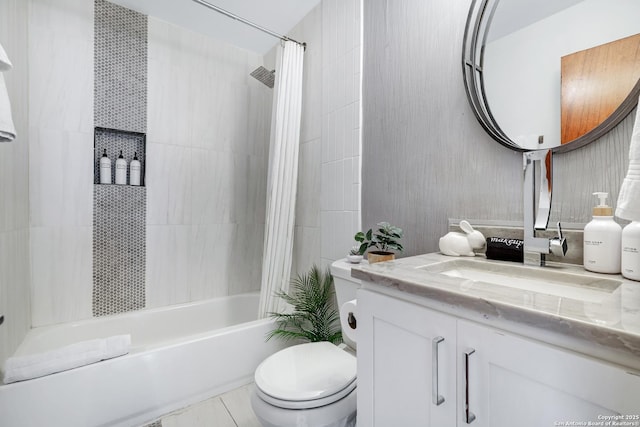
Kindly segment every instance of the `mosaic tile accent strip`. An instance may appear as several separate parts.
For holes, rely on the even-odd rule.
[[[146,188],[121,185],[94,185],[93,267],[93,316],[100,316],[137,310],[145,307],[146,229]]]
[[[123,155],[129,166],[135,155],[136,155],[141,164],[141,185],[144,186],[144,178],[146,154],[146,134],[120,131],[111,129],[99,128],[95,128],[94,135],[94,184],[99,184],[99,170],[100,160],[105,148],[112,163],[112,177],[111,182],[115,182],[115,170],[114,166],[121,150]],[[129,181],[129,169],[127,169],[127,184]]]
[[[94,58],[95,62],[94,79],[94,122],[95,126],[145,133],[147,125],[147,16],[103,0],[95,0],[94,41]]]
[[[146,218],[146,190],[143,186],[99,185],[99,160],[105,148],[114,166],[121,149],[129,164],[136,151],[142,166],[141,182],[144,186],[145,154],[145,135],[147,124],[147,16],[103,0],[94,0],[94,122],[96,127],[94,137],[95,150],[94,187],[93,260],[93,316],[101,316],[145,308]],[[116,171],[112,166],[112,183]]]

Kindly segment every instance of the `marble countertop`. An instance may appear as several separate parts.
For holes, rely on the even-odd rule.
[[[445,311],[458,316],[523,334],[522,325],[526,328],[525,335],[592,356],[603,358],[640,370],[640,282],[628,280],[619,275],[589,273],[579,266],[564,264],[553,264],[543,267],[531,267],[516,263],[488,260],[479,257],[465,258],[449,257],[436,253],[403,258],[383,263],[354,265],[350,274],[354,277],[373,284],[378,290],[394,292],[404,299]],[[483,263],[488,269],[516,277],[523,269],[539,283],[524,289],[438,273],[437,263],[444,261],[451,263],[458,260],[466,260]],[[558,282],[560,276],[560,285],[545,285],[546,279]]]

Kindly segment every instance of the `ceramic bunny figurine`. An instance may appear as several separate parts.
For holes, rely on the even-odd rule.
[[[463,220],[458,224],[465,233],[455,232],[450,232],[439,239],[439,249],[444,255],[455,256],[475,256],[474,249],[480,249],[484,247],[485,243],[485,238],[481,232],[474,230],[467,220]]]

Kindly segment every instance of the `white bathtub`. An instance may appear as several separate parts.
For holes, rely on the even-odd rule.
[[[274,327],[271,320],[256,320],[259,294],[253,293],[215,299],[159,309],[151,309],[71,323],[32,329],[27,336],[15,355],[38,353],[83,340],[127,333],[132,336],[132,350],[128,355],[36,379],[0,386],[0,426],[139,426],[168,412],[251,382],[255,368],[265,357],[282,348],[282,344],[273,340],[265,343],[265,335]]]

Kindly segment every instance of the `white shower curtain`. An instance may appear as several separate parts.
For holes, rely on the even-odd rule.
[[[282,308],[280,300],[274,295],[276,291],[288,291],[292,257],[296,197],[302,96],[303,60],[304,48],[300,44],[287,40],[278,51],[274,97],[272,116],[268,174],[266,215],[259,317],[264,318],[271,312],[278,312]]]

